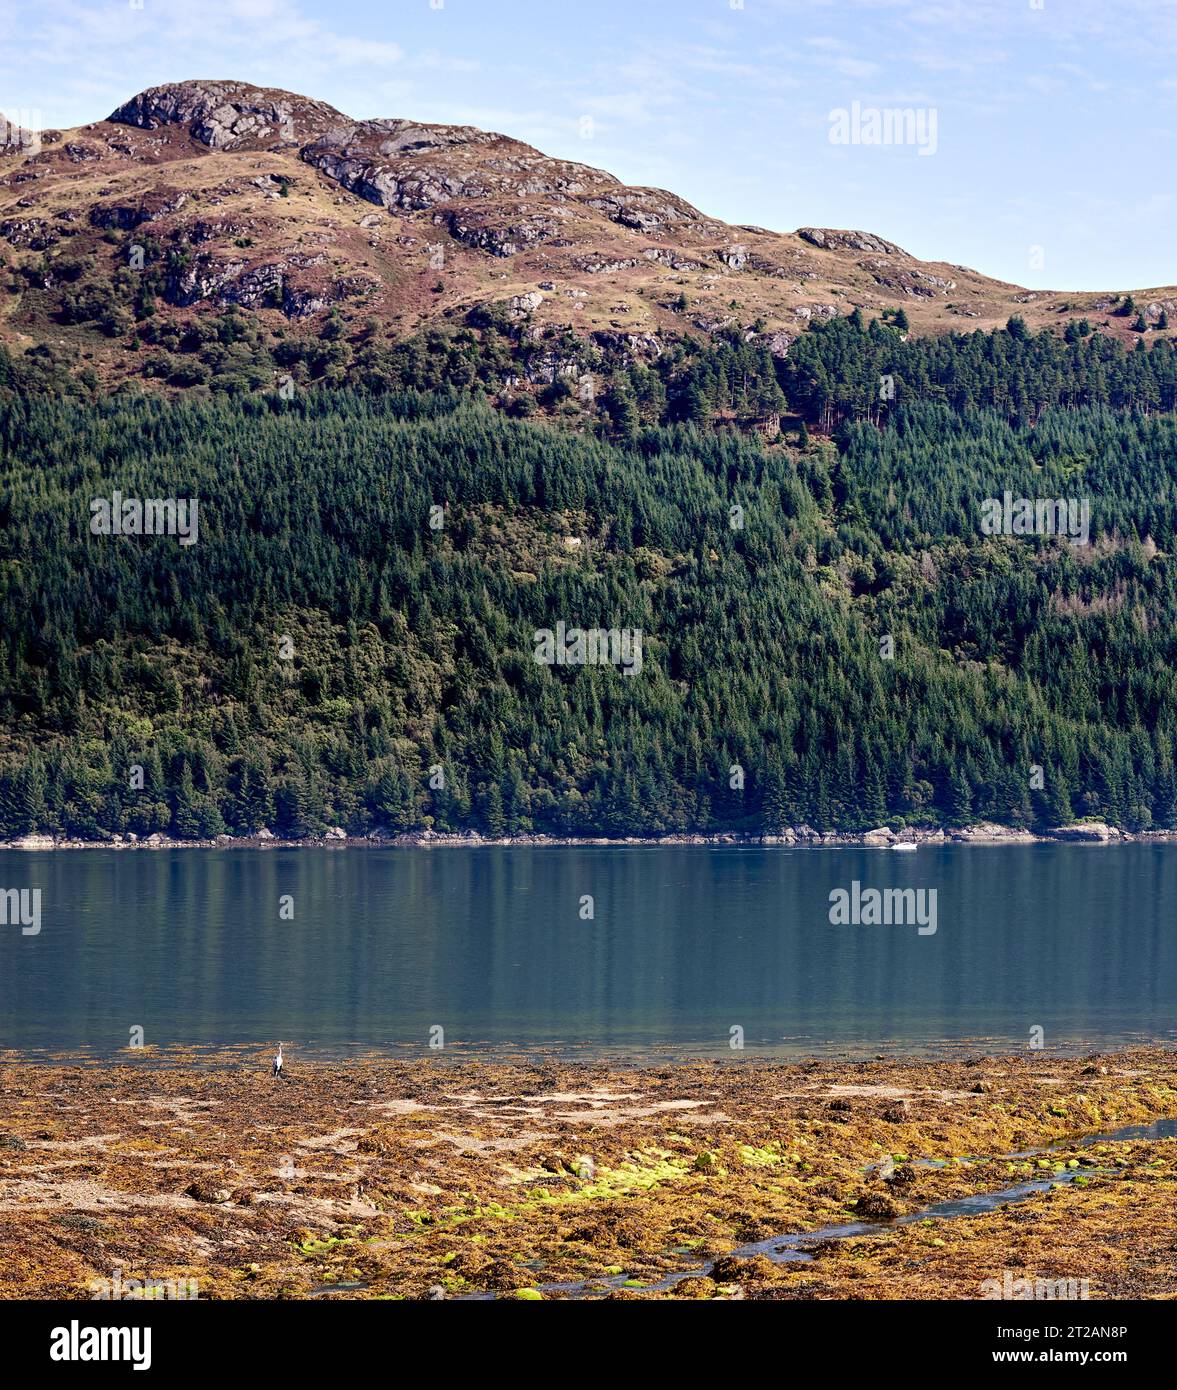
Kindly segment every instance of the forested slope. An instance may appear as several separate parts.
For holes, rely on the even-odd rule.
[[[864,829],[883,822],[1053,824],[1092,814],[1130,828],[1177,825],[1173,754],[1177,613],[1172,560],[1177,441],[1168,345],[1145,352],[999,333],[921,347],[846,321],[812,334],[771,385],[817,427],[827,409],[841,422],[833,439],[766,443],[757,434],[717,429],[702,362],[698,423],[604,422],[597,434],[507,417],[466,393],[380,389],[93,400],[31,393],[10,378],[0,406],[0,831],[204,835],[269,828],[296,837],[331,826],[625,834],[687,830]],[[978,507],[1002,494],[1090,499],[1092,544],[982,534]],[[199,499],[199,540],[91,534],[91,501],[122,496]],[[640,630],[643,670],[536,664],[534,632],[558,624]],[[899,389],[880,414],[870,383],[885,367],[899,374]]]

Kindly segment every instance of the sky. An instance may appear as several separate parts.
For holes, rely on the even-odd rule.
[[[478,125],[525,140],[547,153],[604,167],[626,182],[668,188],[724,221],[789,231],[801,226],[859,228],[884,237],[925,259],[943,260],[1037,289],[1145,289],[1177,282],[1177,0],[387,0],[0,0],[0,112],[38,113],[41,127],[67,127],[100,118],[144,87],[191,78],[237,79],[318,97],[356,118],[381,116]],[[875,138],[891,111],[910,111],[889,144]]]

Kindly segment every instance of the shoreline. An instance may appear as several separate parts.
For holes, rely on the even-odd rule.
[[[95,1288],[130,1279],[190,1287],[198,1299],[370,1299],[974,1299],[1023,1296],[1001,1291],[1010,1279],[1081,1282],[1085,1299],[1174,1296],[1177,1051],[1153,1045],[1074,1057],[1021,1053],[945,1060],[767,1061],[733,1067],[655,1062],[636,1070],[595,1063],[353,1059],[335,1064],[290,1057],[285,1081],[269,1077],[267,1049],[248,1049],[213,1071],[184,1060],[164,1071],[123,1061],[95,1069],[0,1059],[0,1235],[10,1256],[0,1298],[93,1298]]]
[[[1114,1037],[1077,1034],[1052,1041],[1050,1048],[1030,1049],[1009,1036],[972,1036],[893,1040],[875,1038],[829,1039],[805,1038],[789,1044],[748,1044],[736,1051],[723,1044],[663,1042],[604,1045],[558,1041],[490,1042],[447,1041],[445,1049],[434,1050],[428,1042],[373,1043],[300,1041],[284,1044],[306,1069],[393,1065],[485,1068],[518,1067],[558,1067],[586,1072],[606,1067],[620,1074],[639,1074],[655,1068],[679,1070],[692,1067],[773,1068],[814,1065],[853,1068],[881,1062],[925,1068],[1024,1056],[1070,1061],[1097,1055],[1107,1060],[1141,1051],[1171,1054],[1177,1072],[1177,1034],[1154,1033],[1126,1034]],[[262,1038],[223,1043],[178,1041],[105,1049],[86,1044],[65,1047],[0,1045],[0,1070],[6,1065],[93,1069],[125,1067],[201,1071],[257,1065],[268,1069],[268,1041]]]
[[[204,839],[175,839],[158,832],[144,838],[133,834],[111,836],[110,840],[91,840],[35,834],[0,842],[0,850],[37,851],[84,850],[239,849],[564,847],[568,848],[641,846],[656,847],[741,847],[914,849],[950,845],[988,845],[1165,843],[1177,841],[1177,830],[1127,831],[1096,820],[1036,831],[987,823],[952,829],[906,828],[896,832],[885,826],[861,833],[819,832],[807,826],[785,829],[776,834],[721,832],[711,834],[675,833],[658,836],[601,837],[536,834],[494,837],[471,831],[444,833],[427,830],[394,834],[378,830],[352,836],[339,827],[331,827],[324,835],[284,840],[266,829],[247,836],[222,835]]]

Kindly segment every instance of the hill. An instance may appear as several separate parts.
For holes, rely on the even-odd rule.
[[[954,264],[920,261],[884,238],[867,232],[805,227],[787,234],[721,222],[663,190],[627,186],[590,165],[554,159],[511,137],[464,126],[431,125],[400,119],[359,121],[308,97],[226,81],[194,81],[149,89],[92,125],[41,134],[39,148],[16,141],[0,152],[0,342],[16,353],[30,351],[93,388],[141,377],[186,387],[209,379],[200,355],[209,338],[208,322],[229,308],[249,317],[254,349],[321,341],[326,327],[334,346],[319,375],[342,380],[364,348],[468,331],[491,319],[528,351],[501,363],[496,389],[527,392],[595,370],[655,361],[672,344],[733,333],[782,357],[809,325],[859,309],[868,319],[901,311],[916,336],[1001,326],[1016,313],[1034,330],[1083,319],[1129,343],[1143,323],[1150,337],[1169,335],[1177,294],[1173,286],[1102,294],[1029,291]],[[149,365],[151,346],[187,361]]]
[[[955,267],[925,265],[872,235],[808,228],[789,236],[719,223],[678,199],[474,128],[353,120],[320,102],[231,83],[187,83],[141,93],[102,122],[0,154],[0,233],[7,241],[0,315],[0,835],[145,836],[436,830],[609,836],[966,827],[979,821],[1045,830],[1090,817],[1129,831],[1177,830],[1177,349],[1163,297],[1033,296]],[[1021,502],[1030,514],[1059,524],[1013,527]]]

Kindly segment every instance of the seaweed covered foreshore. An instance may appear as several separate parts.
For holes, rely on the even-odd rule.
[[[270,1077],[266,1051],[230,1050],[197,1060],[181,1050],[95,1066],[0,1057],[0,1297],[370,1298],[855,1299],[1030,1297],[1177,1297],[1177,1144],[1162,1121],[1177,1116],[1177,1051],[1151,1046],[1084,1058],[1037,1054],[938,1061],[660,1063],[632,1068],[543,1058],[514,1062],[359,1059],[345,1063],[303,1062],[288,1054],[286,1079]],[[1003,1194],[998,1205],[953,1202],[981,1194]]]

